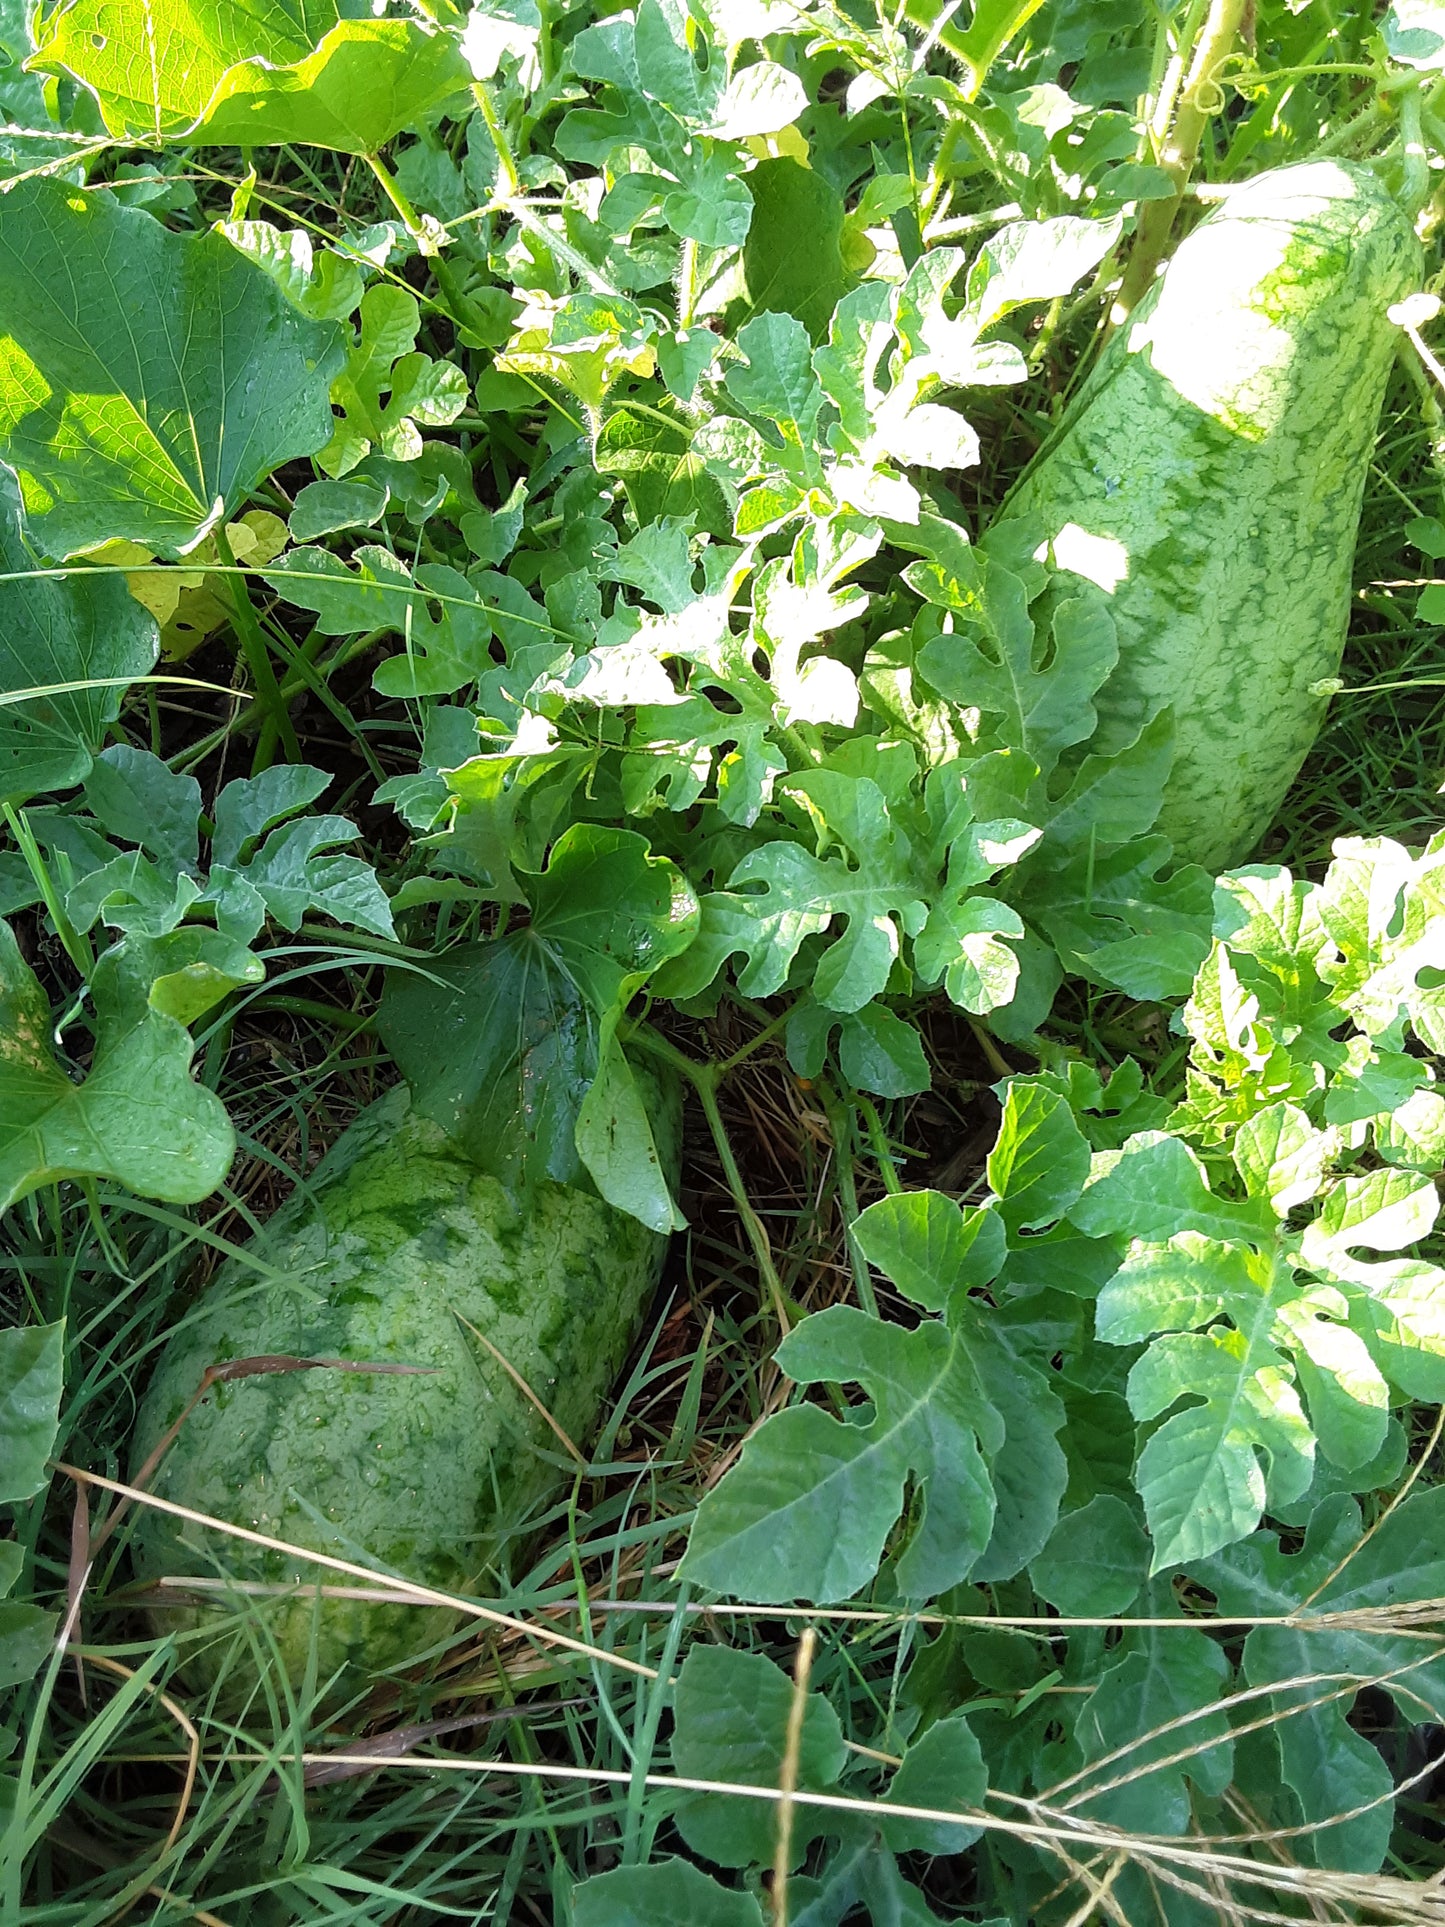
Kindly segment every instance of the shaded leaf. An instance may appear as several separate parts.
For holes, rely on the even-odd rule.
[[[1002,1442],[1002,1426],[985,1398],[963,1339],[933,1319],[910,1331],[881,1323],[850,1307],[837,1306],[808,1318],[785,1339],[777,1352],[778,1367],[799,1382],[859,1383],[872,1399],[872,1418],[844,1424],[816,1406],[798,1405],[769,1419],[745,1445],[740,1463],[702,1500],[681,1569],[681,1576],[720,1592],[758,1600],[828,1602],[848,1599],[875,1575],[911,1477],[919,1494],[914,1533],[896,1568],[898,1585],[908,1597],[930,1597],[966,1576],[993,1529],[994,1498],[980,1446],[980,1430],[996,1445]]]
[[[680,1671],[674,1701],[675,1728],[671,1747],[673,1771],[684,1777],[764,1787],[779,1786],[794,1695],[793,1680],[765,1655],[701,1643],[691,1649]],[[772,1860],[778,1818],[773,1803],[706,1795],[685,1797],[674,1812],[678,1828],[689,1847],[720,1866],[735,1868]],[[833,1791],[847,1759],[838,1717],[824,1697],[814,1690],[806,1695],[797,1764],[797,1786],[809,1792]],[[793,1865],[799,1864],[810,1840],[837,1828],[840,1816],[801,1806],[794,1810]]]
[[[854,281],[843,259],[844,204],[836,189],[817,171],[785,156],[760,162],[745,178],[754,205],[742,261],[749,302],[754,313],[784,313],[796,317],[815,341],[824,337],[838,302]]]
[[[94,753],[120,710],[127,680],[150,673],[159,646],[155,624],[115,576],[78,572],[62,579],[41,577],[0,582],[0,693],[11,698],[28,689],[45,688],[55,693],[0,705],[0,799],[18,805],[43,791],[66,789],[85,779]],[[12,484],[0,500],[0,573],[22,577],[38,565],[17,528]],[[91,680],[112,686],[63,688]]]
[[[58,1408],[63,1386],[64,1350],[64,1321],[51,1325],[0,1329],[0,1503],[17,1503],[30,1497],[43,1486],[58,1427]],[[8,1592],[15,1576],[13,1572],[0,1589],[0,1596]]]
[[[555,842],[546,871],[521,874],[532,912],[530,926],[436,960],[424,973],[391,972],[381,1010],[381,1032],[411,1085],[415,1103],[461,1143],[480,1166],[516,1189],[543,1178],[573,1183],[584,1166],[607,1200],[663,1231],[678,1221],[647,1118],[647,1105],[614,1035],[621,1011],[655,968],[686,949],[696,930],[697,902],[674,865],[652,856],[640,835],[588,825],[573,825]]]
[[[1244,1642],[1243,1673],[1251,1686],[1270,1687],[1282,1770],[1309,1827],[1297,1849],[1319,1864],[1374,1872],[1384,1858],[1393,1822],[1392,1776],[1380,1753],[1350,1726],[1349,1715],[1358,1689],[1378,1680],[1394,1700],[1399,1717],[1408,1727],[1445,1718],[1445,1662],[1397,1619],[1411,1603],[1445,1595],[1445,1488],[1415,1491],[1365,1535],[1356,1501],[1345,1495],[1328,1496],[1317,1505],[1298,1552],[1286,1552],[1274,1532],[1261,1531],[1195,1569],[1200,1579],[1217,1594],[1221,1613],[1299,1617],[1296,1626],[1256,1626]],[[1373,1611],[1382,1615],[1378,1632],[1365,1622],[1312,1626],[1316,1617]]]
[[[212,1091],[190,1079],[192,1039],[180,1023],[148,1003],[154,951],[130,939],[102,955],[90,982],[96,1015],[96,1047],[88,1076],[78,1085],[62,1070],[50,1043],[50,1009],[33,974],[23,961],[8,925],[0,923],[0,1178],[0,1209],[7,1208],[42,1184],[78,1175],[113,1180],[140,1194],[177,1203],[198,1203],[223,1180],[234,1152],[234,1136],[224,1107]]]
[[[1079,1509],[1062,1515],[1043,1550],[1030,1562],[1029,1575],[1035,1591],[1065,1616],[1111,1616],[1127,1612],[1148,1577],[1150,1543],[1132,1508],[1116,1495],[1101,1492]]]
[[[573,1890],[574,1927],[675,1927],[684,1920],[694,1927],[765,1927],[759,1902],[748,1892],[726,1889],[690,1863],[677,1859],[661,1859],[646,1865],[631,1865],[589,1878]]]

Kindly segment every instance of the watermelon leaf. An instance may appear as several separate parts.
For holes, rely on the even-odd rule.
[[[1374,1870],[1380,1863],[1390,1837],[1394,1808],[1391,1771],[1377,1749],[1355,1730],[1349,1718],[1356,1687],[1379,1680],[1408,1728],[1445,1717],[1445,1665],[1405,1626],[1393,1629],[1388,1620],[1405,1602],[1436,1597],[1445,1589],[1445,1491],[1428,1487],[1410,1495],[1364,1534],[1357,1501],[1340,1493],[1317,1503],[1298,1552],[1285,1552],[1276,1533],[1262,1530],[1190,1570],[1218,1596],[1220,1613],[1295,1618],[1295,1625],[1256,1626],[1245,1640],[1242,1671],[1251,1688],[1269,1688],[1280,1771],[1309,1829],[1307,1851],[1318,1865]],[[1378,1633],[1365,1623],[1312,1627],[1311,1619],[1373,1612],[1384,1616]],[[1321,1678],[1342,1684],[1344,1691],[1320,1691]]]
[[[745,1891],[727,1889],[689,1862],[674,1858],[665,1858],[642,1865],[628,1865],[589,1878],[573,1889],[573,1917],[576,1927],[673,1927],[683,1919],[697,1927],[765,1927],[759,1900]]]

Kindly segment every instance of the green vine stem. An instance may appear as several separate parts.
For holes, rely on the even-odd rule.
[[[863,1119],[870,1149],[877,1164],[881,1180],[888,1195],[899,1195],[904,1188],[898,1172],[893,1150],[875,1105],[865,1094],[855,1093],[854,1102]]]
[[[861,1306],[868,1315],[878,1319],[880,1313],[869,1267],[855,1241],[852,1228],[860,1213],[854,1172],[855,1132],[853,1112],[827,1080],[819,1078],[817,1088],[828,1122],[836,1156],[838,1193],[844,1220],[844,1237],[855,1288]]]
[[[685,238],[681,244],[677,281],[677,317],[679,330],[686,332],[692,325],[699,293],[698,274],[699,246],[695,239]]]
[[[1232,50],[1250,0],[1213,0],[1197,41],[1171,129],[1158,155],[1159,163],[1175,183],[1173,195],[1144,203],[1123,280],[1110,319],[1115,326],[1129,315],[1152,283],[1172,233],[1182,196],[1195,163],[1206,126],[1223,101],[1216,75]]]
[[[472,91],[497,156],[503,201],[510,201],[520,193],[520,180],[514,157],[487,88],[480,80],[472,82]]]
[[[1400,200],[1412,218],[1423,208],[1430,195],[1429,159],[1422,126],[1422,93],[1418,85],[1402,93],[1400,100],[1400,112],[1403,159]]]
[[[793,1326],[777,1269],[767,1231],[750,1201],[717,1100],[717,1091],[722,1078],[723,1066],[697,1062],[647,1025],[639,1023],[628,1030],[625,1040],[672,1068],[689,1082],[699,1099],[732,1199],[740,1217],[782,1336]]]
[[[217,523],[213,536],[217,553],[228,571],[227,586],[235,618],[236,633],[248,666],[259,702],[280,738],[290,762],[300,763],[303,759],[289,712],[282,697],[271,660],[269,648],[250,596],[244,573],[239,570],[223,520]],[[268,734],[263,727],[252,766],[255,775],[269,763]]]
[[[464,329],[474,330],[476,324],[469,301],[459,280],[440,250],[437,228],[428,229],[418,216],[393,176],[376,155],[367,153],[364,159],[422,256],[426,259],[443,298],[446,310],[455,324]]]
[[[94,953],[88,938],[76,930],[61,903],[45,861],[23,812],[6,803],[0,811],[41,895],[62,946],[81,975],[88,981],[95,967]]]

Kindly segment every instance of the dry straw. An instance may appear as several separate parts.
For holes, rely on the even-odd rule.
[[[1433,1762],[1378,1799],[1324,1820],[1288,1827],[1264,1827],[1235,1793],[1226,1802],[1242,1824],[1234,1833],[1180,1837],[1132,1833],[1090,1817],[1079,1809],[1103,1795],[1188,1761],[1219,1742],[1219,1721],[1233,1713],[1247,1716],[1229,1727],[1231,1737],[1276,1725],[1332,1702],[1350,1703],[1363,1686],[1383,1686],[1433,1716],[1433,1707],[1410,1686],[1410,1675],[1445,1655],[1445,1598],[1347,1610],[1274,1615],[1087,1618],[967,1615],[842,1608],[796,1611],[752,1604],[719,1605],[612,1598],[587,1601],[586,1612],[807,1622],[797,1647],[792,1721],[778,1786],[765,1787],[652,1772],[639,1777],[648,1790],[772,1802],[778,1809],[774,1902],[778,1919],[786,1920],[785,1870],[796,1809],[956,1823],[1029,1843],[1058,1862],[1062,1876],[1057,1896],[1077,1888],[1080,1900],[1063,1927],[1098,1919],[1131,1927],[1114,1894],[1122,1870],[1135,1866],[1154,1884],[1165,1919],[1171,1893],[1186,1896],[1223,1924],[1382,1921],[1405,1927],[1445,1927],[1445,1885],[1384,1874],[1356,1874],[1301,1864],[1291,1850],[1300,1839],[1362,1814],[1423,1782],[1434,1770]],[[1022,1637],[1057,1637],[1073,1629],[1106,1626],[1236,1632],[1259,1626],[1286,1627],[1301,1633],[1350,1632],[1418,1642],[1418,1655],[1373,1673],[1317,1672],[1245,1689],[1153,1727],[1031,1799],[990,1788],[981,1807],[939,1809],[801,1789],[795,1784],[802,1709],[819,1627],[879,1629],[909,1625],[1009,1628]],[[534,1649],[539,1645],[656,1680],[657,1670],[564,1632],[552,1622],[557,1612],[584,1610],[572,1603],[528,1618],[278,1540],[160,1499],[142,1490],[68,1465],[59,1468],[83,1487],[93,1487],[361,1582],[310,1588],[322,1596],[452,1608]],[[352,1751],[266,1755],[229,1751],[210,1764],[260,1760],[297,1765],[315,1776],[390,1770],[609,1786],[637,1785],[634,1772],[542,1762],[415,1753],[415,1736],[408,1730],[387,1753],[383,1734]],[[157,1592],[178,1599],[224,1592],[262,1597],[284,1594],[288,1588],[197,1577],[164,1580]],[[192,1745],[183,1757],[192,1777],[197,1756]]]

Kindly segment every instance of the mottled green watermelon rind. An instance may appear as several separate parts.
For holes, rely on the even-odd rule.
[[[137,1418],[131,1464],[138,1468],[216,1361],[273,1354],[418,1365],[426,1374],[364,1374],[321,1369],[245,1378],[215,1385],[191,1415],[152,1485],[157,1496],[285,1541],[365,1564],[369,1558],[428,1587],[462,1593],[483,1586],[499,1548],[566,1480],[536,1449],[559,1455],[559,1441],[513,1381],[459,1320],[483,1331],[584,1449],[655,1289],[666,1241],[595,1197],[566,1186],[542,1184],[519,1212],[496,1179],[480,1174],[399,1088],[366,1111],[257,1242],[257,1253],[285,1282],[268,1282],[236,1259],[227,1262],[166,1348]],[[449,1611],[326,1599],[318,1614],[320,1678],[344,1667],[349,1681],[411,1662],[456,1624]],[[319,1569],[151,1510],[138,1519],[131,1548],[139,1576],[218,1575],[269,1586],[316,1581]],[[304,1583],[264,1607],[292,1680],[303,1677],[317,1616],[315,1593]],[[216,1607],[156,1608],[158,1629],[204,1629],[235,1610],[236,1596]],[[209,1681],[236,1657],[225,1640],[193,1645],[190,1672]],[[673,1097],[655,1112],[655,1131],[675,1167],[678,1107]]]
[[[1338,673],[1348,621],[1362,495],[1397,334],[1386,309],[1419,285],[1423,257],[1407,217],[1368,168],[1322,160],[1263,175],[1236,191],[1183,242],[1159,281],[1112,342],[1066,418],[1006,502],[999,518],[1035,517],[1049,538],[1069,524],[1122,547],[1128,571],[1111,596],[1120,642],[1119,666],[1100,695],[1098,749],[1118,749],[1166,704],[1174,708],[1177,753],[1158,825],[1182,857],[1216,870],[1245,856],[1269,824],[1319,730],[1327,704],[1310,687]]]

